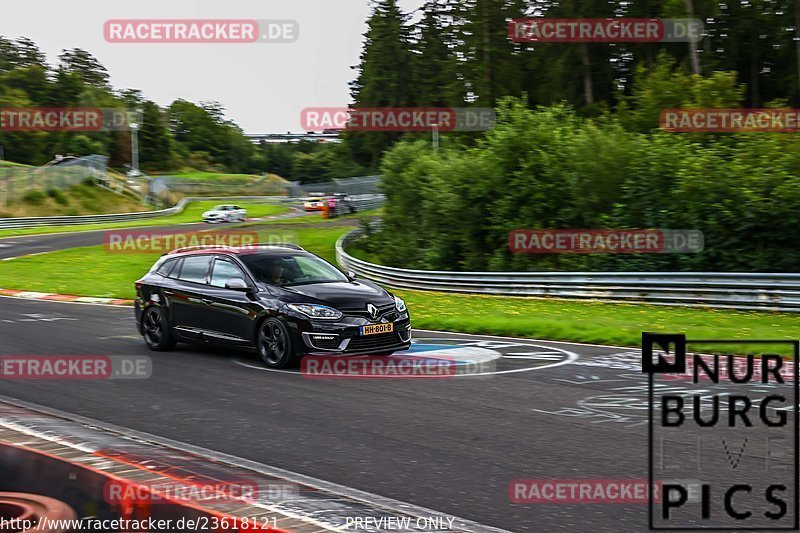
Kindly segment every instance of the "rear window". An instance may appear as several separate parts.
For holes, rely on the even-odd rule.
[[[205,283],[208,273],[212,256],[206,255],[199,255],[197,256],[188,256],[183,259],[183,264],[179,276],[179,280],[197,283]]]
[[[156,272],[161,275],[165,277],[169,277],[173,269],[179,260],[175,259],[171,259],[166,261],[160,265]]]

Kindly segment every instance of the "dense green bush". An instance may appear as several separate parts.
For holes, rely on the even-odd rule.
[[[47,197],[43,191],[37,190],[32,190],[25,193],[22,198],[22,201],[27,204],[35,206],[39,206],[43,204]]]
[[[68,199],[61,190],[52,188],[47,190],[47,195],[51,198],[57,203],[61,205],[66,205],[69,203]]]
[[[498,124],[476,147],[432,150],[427,142],[399,143],[383,159],[384,188],[388,198],[383,227],[366,246],[388,264],[408,267],[467,270],[621,270],[800,271],[800,139],[792,134],[755,133],[731,135],[640,133],[625,130],[615,118],[582,119],[564,105],[530,111],[515,101],[507,101],[498,109]],[[508,251],[508,234],[513,229],[551,229],[654,228],[703,230],[706,250],[698,254],[590,254],[522,255]]]

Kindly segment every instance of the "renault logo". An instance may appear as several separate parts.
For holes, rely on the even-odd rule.
[[[373,319],[377,318],[378,314],[378,310],[373,304],[369,303],[368,303],[366,307],[368,312]]]

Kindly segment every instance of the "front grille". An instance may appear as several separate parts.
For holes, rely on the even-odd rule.
[[[399,315],[396,311],[395,304],[387,304],[389,305],[377,306],[376,307],[378,311],[377,317],[373,318],[366,309],[366,307],[350,308],[340,308],[346,316],[366,318],[370,320],[377,321],[385,318],[389,321],[394,321]]]
[[[378,351],[395,347],[403,343],[399,337],[397,332],[353,337],[347,347],[346,351],[364,351],[371,350]]]

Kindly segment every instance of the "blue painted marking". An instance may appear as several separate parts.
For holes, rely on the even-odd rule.
[[[434,344],[412,343],[411,347],[408,351],[399,352],[397,353],[408,354],[412,354],[425,352],[429,351],[440,350],[457,350],[463,347],[456,345]]]
[[[466,347],[449,344],[437,344],[413,343],[409,350],[394,353],[392,357],[411,358],[419,360],[424,360],[429,359],[422,355],[427,352],[442,352],[439,357],[434,356],[430,358],[430,362],[436,362],[444,359],[449,360],[454,366],[461,366],[471,364],[475,361],[468,359],[458,359],[458,352],[466,349]]]

